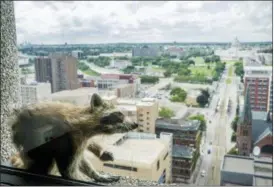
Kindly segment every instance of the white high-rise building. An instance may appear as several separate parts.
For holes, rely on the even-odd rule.
[[[46,100],[50,100],[51,90],[51,84],[49,83],[45,83],[31,82],[33,83],[25,84],[21,84],[21,91],[22,105],[34,104],[35,103]]]

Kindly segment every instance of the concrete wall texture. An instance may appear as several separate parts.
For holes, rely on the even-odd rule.
[[[16,28],[15,24],[14,5],[14,1],[1,1],[1,61],[0,65],[1,73],[1,126],[1,161],[6,162],[10,155],[15,151],[14,147],[11,142],[11,135],[10,130],[6,123],[7,123],[7,119],[13,107],[21,106],[20,95],[19,65],[18,64],[17,49]]]

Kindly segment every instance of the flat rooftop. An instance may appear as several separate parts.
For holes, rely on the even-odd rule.
[[[190,147],[182,145],[174,145],[172,149],[172,156],[175,157],[182,158],[186,158],[190,159],[192,158],[194,149],[193,149]]]
[[[255,176],[254,178],[253,185],[256,186],[272,186],[273,184],[273,180],[271,175],[271,178],[268,178]]]
[[[70,97],[77,96],[82,96],[84,95],[88,96],[90,94],[96,93],[98,92],[97,88],[93,88],[83,87],[85,88],[80,88],[73,90],[65,90],[58,92],[52,93],[51,96],[54,97],[63,97],[70,96],[68,97],[72,96]]]
[[[240,173],[250,174],[254,174],[253,159],[251,158],[249,158],[238,156],[227,155],[224,157],[223,166],[222,170],[224,171]]]
[[[137,111],[137,109],[136,105],[116,105],[117,108],[122,111],[134,111],[132,112]]]
[[[157,119],[156,122],[156,126],[157,128],[161,128],[173,130],[188,131],[197,131],[199,129],[200,123],[198,120],[185,121],[182,125],[178,124],[176,124],[170,123],[162,119]]]
[[[139,138],[137,137],[131,138],[125,135],[128,133],[117,133],[119,134],[115,134],[108,136],[100,135],[93,137],[93,140],[95,140],[102,143],[103,144],[108,147],[108,151],[112,152],[116,163],[123,162],[128,162],[132,164],[132,166],[136,166],[136,167],[141,164],[144,166],[151,167],[151,164],[155,162],[155,158],[156,160],[165,148],[166,150],[166,144],[161,139],[150,137],[146,138],[143,136]],[[113,145],[118,141],[122,139],[123,141],[117,145]],[[127,137],[125,138],[123,140],[123,137]]]

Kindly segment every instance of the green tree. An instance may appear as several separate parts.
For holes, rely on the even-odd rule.
[[[145,83],[155,84],[155,83],[159,82],[159,77],[152,76],[148,76],[147,75],[139,77],[141,78],[141,82],[142,84]]]
[[[192,73],[191,72],[188,68],[180,68],[179,72],[177,73],[181,76],[188,76]]]
[[[159,112],[159,116],[166,118],[170,118],[174,116],[174,111],[166,107],[162,107]]]
[[[204,59],[205,63],[210,63],[211,62],[211,58],[207,57]]]
[[[200,114],[198,115],[191,116],[187,119],[192,120],[199,120],[200,122],[200,130],[202,131],[206,131],[206,127],[207,129],[206,125],[206,121],[204,115]]]
[[[230,149],[228,153],[229,154],[236,155],[240,154],[239,153],[236,147],[234,147]]]
[[[172,89],[170,93],[170,95],[175,95],[179,94],[182,90],[180,87],[176,87]]]
[[[202,94],[200,95],[196,98],[196,102],[202,107],[204,107],[208,102],[208,97],[206,97],[206,96]]]
[[[171,101],[176,102],[184,102],[187,96],[187,92],[184,90],[178,87],[174,88],[173,88],[170,93],[170,94],[172,97],[171,96]]]
[[[239,116],[236,116],[232,122],[231,123],[231,127],[235,133],[237,130],[237,126],[239,118]]]
[[[164,76],[166,77],[170,77],[172,74],[173,73],[169,70],[168,70],[164,72]]]
[[[236,142],[236,137],[237,139],[236,135],[235,131],[234,133],[233,131],[231,138],[231,142]]]
[[[192,65],[191,64],[195,65],[195,61],[191,59],[189,60],[188,61],[188,65]]]

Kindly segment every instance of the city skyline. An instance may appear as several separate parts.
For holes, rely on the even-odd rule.
[[[116,43],[123,42],[127,43],[144,42],[227,42],[232,41],[234,37],[238,37],[241,42],[249,42],[272,41],[272,1],[250,2],[217,2],[213,1],[207,2],[202,2],[198,1],[192,2],[148,2],[106,2],[31,2],[16,2],[15,4],[15,12],[18,44],[26,41],[37,44],[60,44],[66,42],[72,44],[86,43],[90,44],[97,43]]]

